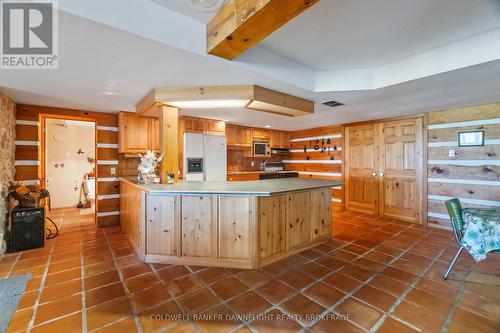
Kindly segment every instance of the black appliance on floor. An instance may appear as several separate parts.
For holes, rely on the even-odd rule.
[[[43,247],[45,238],[45,229],[44,222],[45,220],[43,207],[31,207],[27,208],[21,207],[16,207],[11,212],[11,228],[9,238],[9,252],[13,252],[35,248]]]

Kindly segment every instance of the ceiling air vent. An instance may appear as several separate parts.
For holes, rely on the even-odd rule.
[[[332,100],[331,101],[327,101],[322,103],[322,104],[327,105],[331,107],[335,107],[340,106],[345,104]]]

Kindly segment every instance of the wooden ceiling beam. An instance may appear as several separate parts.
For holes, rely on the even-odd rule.
[[[286,23],[319,1],[320,0],[230,0],[207,25],[207,53],[230,60],[231,60],[247,50]]]

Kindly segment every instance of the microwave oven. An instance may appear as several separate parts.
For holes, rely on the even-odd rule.
[[[263,141],[253,141],[253,148],[252,152],[254,157],[269,157],[271,152],[269,142]]]

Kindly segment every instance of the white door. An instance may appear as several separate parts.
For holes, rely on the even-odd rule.
[[[211,135],[205,135],[204,139],[205,153],[204,159],[205,165],[205,181],[226,181],[227,177],[227,149],[226,138],[225,136]]]

